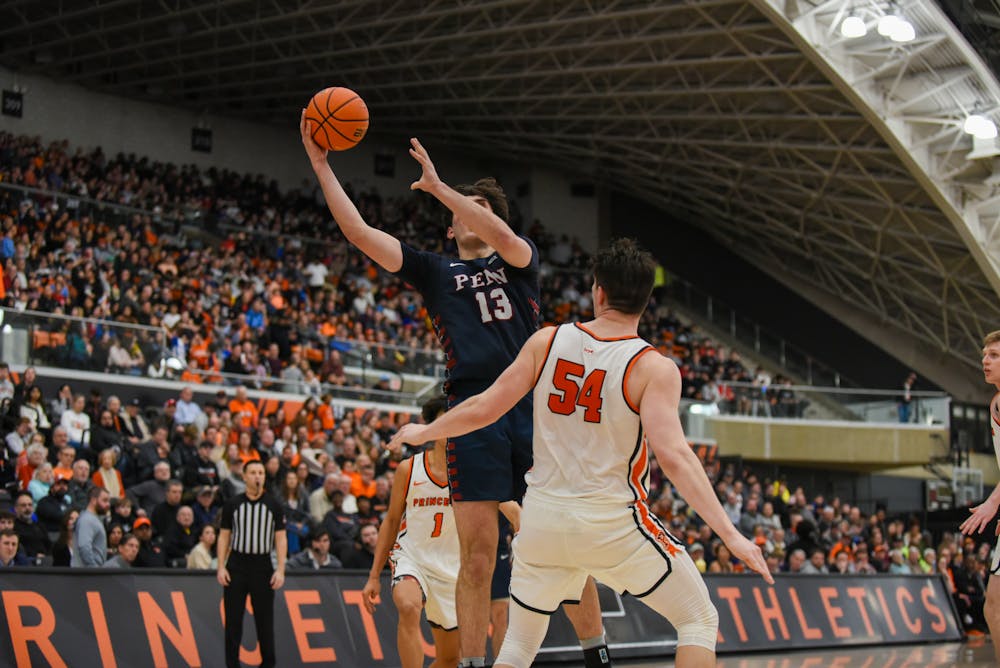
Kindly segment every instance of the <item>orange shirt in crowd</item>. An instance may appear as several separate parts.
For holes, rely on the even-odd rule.
[[[248,399],[242,402],[236,399],[232,399],[229,404],[229,409],[235,422],[241,427],[245,429],[256,429],[259,415],[257,407]]]
[[[350,490],[350,493],[356,497],[364,496],[371,497],[375,495],[376,491],[376,485],[373,479],[367,486],[362,479],[360,473],[356,472],[349,473],[352,479]]]
[[[327,431],[335,429],[335,419],[332,407],[326,404],[321,404],[317,410],[317,417],[320,419],[323,430],[327,430]]]

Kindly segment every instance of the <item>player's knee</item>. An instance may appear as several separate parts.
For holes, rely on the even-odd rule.
[[[400,623],[408,625],[413,624],[419,625],[423,604],[417,597],[407,596],[394,596],[394,603],[399,617]]]
[[[688,613],[685,618],[674,623],[678,636],[678,646],[692,645],[706,648],[714,652],[718,635],[719,617],[716,609],[707,596],[702,600],[688,609]]]
[[[492,578],[492,574],[494,566],[495,550],[491,550],[486,553],[474,552],[467,555],[463,554],[460,569],[460,577],[471,583],[479,585],[491,583]]]

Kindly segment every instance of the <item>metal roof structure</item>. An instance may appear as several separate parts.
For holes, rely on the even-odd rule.
[[[101,0],[7,0],[0,8],[0,62],[16,71],[39,74],[104,92],[267,122],[294,115],[314,91],[338,81],[362,93],[379,130],[520,161],[555,166],[640,197],[696,224],[954,393],[967,394],[976,382],[981,335],[1000,326],[1000,201],[995,174],[996,140],[976,141],[961,130],[965,117],[974,111],[997,119],[1000,91],[995,77],[930,0],[875,1],[775,0],[337,0]],[[873,28],[894,7],[913,23],[917,39],[897,44]],[[870,29],[864,38],[844,39],[838,27],[848,11],[859,11]]]

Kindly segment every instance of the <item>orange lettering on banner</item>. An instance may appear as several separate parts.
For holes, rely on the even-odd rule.
[[[729,607],[734,620],[739,638],[743,642],[747,642],[748,638],[743,621],[737,606],[736,601],[741,597],[741,593],[739,589],[735,587],[718,587],[717,592],[718,596],[723,599],[728,601]]]
[[[822,632],[817,628],[810,627],[804,615],[797,591],[794,587],[789,587],[789,597],[791,598],[794,609],[805,639],[813,640],[822,638]]]
[[[192,666],[200,666],[201,662],[183,593],[178,591],[171,592],[171,600],[177,616],[177,627],[149,592],[139,591],[138,600],[154,664],[158,667],[168,665],[161,633],[168,639],[186,662]]]
[[[889,610],[881,587],[876,587],[876,595],[879,600],[885,620],[889,628],[890,635],[894,636],[897,634],[895,625],[891,614]]]
[[[289,614],[294,635],[301,659],[303,663],[313,663],[336,662],[336,655],[334,649],[330,647],[311,647],[307,636],[311,633],[322,633],[326,630],[322,619],[318,618],[305,619],[300,608],[303,605],[316,605],[320,604],[319,592],[315,590],[302,590],[298,591],[286,590],[285,595],[286,604]]]
[[[865,589],[862,587],[848,587],[847,592],[848,596],[856,602],[868,636],[871,637],[875,635],[869,616],[865,602]]]
[[[845,628],[837,623],[837,620],[843,617],[843,610],[838,606],[832,605],[831,600],[838,597],[838,593],[835,587],[819,587],[819,593],[831,628],[836,638],[850,638],[852,634],[849,628]]]
[[[788,640],[790,636],[775,590],[772,588],[767,589],[771,605],[769,606],[765,604],[759,587],[753,587],[753,593],[758,609],[759,614],[764,625],[765,631],[769,640],[773,641],[776,637],[772,625],[776,622],[783,639]]]
[[[88,605],[102,662],[103,668],[117,668],[116,662],[100,593],[95,591],[88,591],[87,596]]]
[[[804,660],[801,664],[801,668],[808,668],[812,666],[822,666],[823,659],[819,657],[811,657]]]
[[[14,651],[15,660],[18,667],[28,667],[32,666],[28,644],[34,642],[52,668],[66,668],[66,664],[51,641],[51,636],[55,630],[56,618],[49,602],[41,595],[35,592],[23,591],[2,591],[2,598]],[[41,618],[36,626],[24,626],[20,611],[21,607],[30,607],[37,610]]]
[[[361,614],[364,629],[372,656],[374,660],[383,660],[383,653],[375,624],[372,615],[364,608],[363,601],[362,591],[356,590],[344,590],[342,593],[345,603],[357,606]],[[378,603],[381,601],[377,600],[374,602]]]
[[[913,602],[913,597],[905,587],[898,587],[896,594],[896,601],[900,611],[903,620],[908,629],[914,634],[919,634],[922,628],[922,622],[918,619],[915,621],[911,619],[904,604],[904,598],[908,600],[909,604]]]
[[[945,632],[947,628],[946,620],[940,608],[934,601],[934,591],[929,583],[922,589],[921,596],[922,603],[929,614],[936,618],[937,621],[931,623],[931,629],[936,633],[940,634]]]
[[[239,660],[243,663],[253,666],[258,666],[262,664],[262,656],[260,651],[259,642],[255,641],[255,644],[252,650],[248,650],[245,646],[241,645],[239,655]],[[223,629],[225,626],[225,615],[224,600],[220,600],[220,617],[222,621]],[[246,609],[253,616],[253,608],[248,597]],[[244,633],[244,640],[247,638]]]
[[[847,668],[851,665],[850,662],[850,657],[845,656],[841,656],[834,659],[831,663],[827,664],[829,668]]]

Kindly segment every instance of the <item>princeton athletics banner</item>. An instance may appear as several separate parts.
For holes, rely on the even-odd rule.
[[[0,666],[100,666],[104,668],[143,666],[217,666],[223,664],[221,589],[210,572],[35,569],[13,569],[0,572]],[[705,578],[720,613],[719,652],[733,652],[780,647],[823,647],[956,640],[962,637],[951,602],[941,578],[918,576],[779,576],[774,587],[767,586],[758,576],[709,576]],[[383,602],[372,616],[363,609],[361,593],[367,576],[354,571],[333,574],[291,573],[276,597],[276,632],[280,666],[399,666],[395,651],[396,615],[388,595],[388,580],[383,581]],[[600,587],[601,602],[609,643],[616,658],[663,656],[673,654],[677,636],[671,627],[637,600]],[[555,614],[539,660],[579,662],[581,656],[573,630],[562,612]],[[259,665],[259,652],[248,614],[242,659],[247,666]],[[425,625],[425,653],[433,658],[431,635]]]

